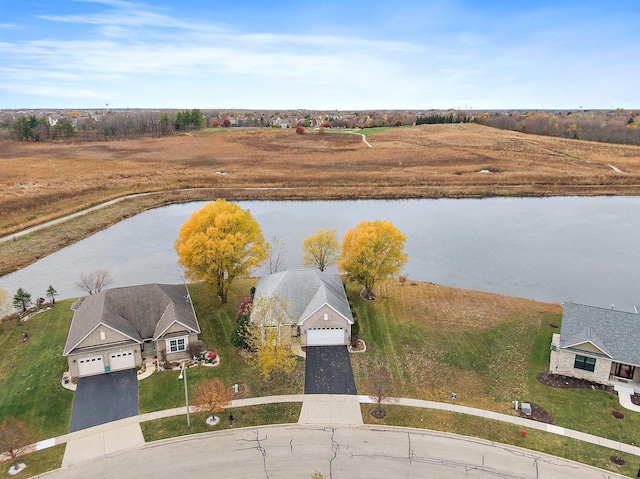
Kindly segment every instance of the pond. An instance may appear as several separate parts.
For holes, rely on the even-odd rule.
[[[249,210],[260,224],[267,239],[275,237],[285,244],[285,268],[302,268],[302,240],[320,228],[336,228],[340,239],[346,230],[365,220],[389,220],[407,236],[406,249],[409,260],[404,272],[411,280],[424,281],[551,302],[573,301],[592,305],[633,311],[634,304],[640,305],[640,281],[638,271],[640,263],[640,197],[555,197],[551,198],[508,198],[473,200],[440,200],[276,201],[238,202],[242,207]],[[43,296],[51,283],[63,298],[83,295],[75,285],[80,274],[106,268],[114,279],[112,287],[155,282],[178,284],[182,279],[173,245],[181,224],[205,203],[199,202],[163,207],[132,217],[43,259],[24,269],[0,278],[0,285],[12,293],[21,286],[35,297]],[[265,274],[262,268],[255,275]]]

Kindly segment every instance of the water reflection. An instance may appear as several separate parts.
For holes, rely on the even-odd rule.
[[[599,197],[595,198],[565,198],[449,200],[262,202],[240,202],[241,207],[249,209],[260,224],[267,240],[275,236],[286,244],[285,267],[301,267],[301,245],[304,238],[320,228],[336,228],[340,239],[346,230],[365,220],[389,220],[407,236],[406,249],[410,259],[404,272],[412,279],[554,302],[569,300],[632,311],[634,304],[640,304],[638,270],[640,251],[637,240],[640,235],[640,197]],[[173,244],[180,227],[189,215],[205,203],[190,203],[159,208],[125,220],[78,243],[70,246],[20,271],[0,278],[0,285],[12,293],[19,287],[27,289],[34,297],[43,296],[49,283],[58,290],[61,298],[82,295],[75,283],[80,273],[101,269],[109,270],[117,286],[155,282],[178,283],[182,278]]]

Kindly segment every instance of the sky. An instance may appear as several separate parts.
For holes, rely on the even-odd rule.
[[[81,0],[0,0],[0,109],[45,108],[119,108],[284,109],[352,110],[395,109],[584,109],[640,108],[640,42],[638,36],[640,1],[567,0],[563,1],[469,0],[319,1]]]

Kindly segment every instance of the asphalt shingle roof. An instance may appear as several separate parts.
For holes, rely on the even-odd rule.
[[[111,289],[82,298],[73,305],[75,312],[65,346],[64,355],[69,355],[100,323],[127,336],[137,343],[151,339],[155,340],[175,322],[182,324],[186,329],[196,333],[201,332],[185,285],[150,284]]]
[[[563,317],[560,338],[560,348],[569,348],[589,341],[617,362],[640,366],[640,315],[621,311],[572,303],[563,303]]]
[[[298,324],[325,304],[333,308],[351,324],[353,324],[353,319],[342,281],[338,275],[321,272],[315,269],[292,269],[261,277],[256,285],[255,297],[266,296],[277,296],[286,301],[288,316],[292,324]]]

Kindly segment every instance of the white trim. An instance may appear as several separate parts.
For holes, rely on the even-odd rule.
[[[177,337],[169,338],[165,339],[165,346],[167,354],[171,354],[183,352],[187,350],[189,344],[188,337],[189,336],[179,336]],[[171,351],[171,343],[172,341],[176,341],[176,346],[178,346],[178,341],[180,341],[181,340],[185,341],[184,342],[184,349],[178,349],[175,351]]]
[[[308,319],[316,313],[326,306],[335,312],[338,316],[342,318],[350,325],[354,324],[354,321],[346,317],[337,310],[330,304],[326,302],[319,307],[297,323],[299,325],[301,325]]]
[[[68,356],[73,353],[74,349],[90,336],[100,326],[107,328],[133,341],[138,344],[140,344],[143,342],[126,334],[119,330],[118,330],[111,326],[102,322],[100,322],[92,329],[80,340],[71,348],[62,355],[64,356]],[[107,343],[100,346],[109,347],[109,343]],[[74,315],[75,318],[75,312]]]
[[[597,345],[591,341],[589,340],[585,340],[580,342],[565,346],[561,349],[569,349],[567,348],[577,349],[580,351],[582,351],[588,355],[589,353],[592,354],[599,354],[592,351],[586,351],[579,348],[578,346],[584,344],[590,344],[604,355],[613,360],[615,358],[609,354]]]
[[[159,339],[176,323],[182,326],[186,329],[192,332],[189,334],[200,334],[200,331],[197,331],[181,322],[176,319],[174,319],[161,333],[150,339],[154,340],[154,341]]]

